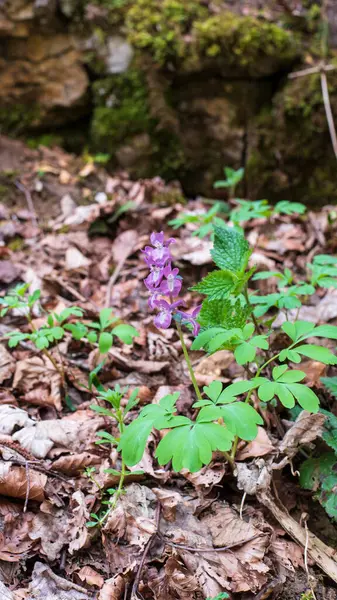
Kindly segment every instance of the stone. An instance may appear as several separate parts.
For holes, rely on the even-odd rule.
[[[128,68],[130,64],[134,54],[133,48],[132,47],[125,38],[118,36],[113,36],[108,38],[107,43],[107,53],[105,58],[106,70],[108,74],[112,74],[121,73],[125,72]]]

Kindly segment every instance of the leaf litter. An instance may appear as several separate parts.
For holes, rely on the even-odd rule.
[[[272,475],[283,467],[298,492],[291,471],[297,454],[322,435],[324,416],[302,413],[295,421],[282,423],[286,431],[282,439],[261,427],[255,440],[239,446],[236,465],[237,483],[220,455],[214,454],[212,463],[197,473],[176,473],[158,466],[153,451],[159,440],[151,436],[141,463],[135,467],[122,496],[100,531],[93,532],[86,524],[101,502],[101,490],[86,476],[86,469],[93,468],[98,485],[106,489],[118,483],[118,477],[104,473],[107,468],[119,468],[117,455],[96,443],[96,432],[107,427],[107,419],[90,411],[92,395],[84,386],[89,369],[98,364],[98,352],[84,354],[74,342],[66,339],[59,344],[67,378],[68,396],[65,403],[60,374],[46,358],[24,343],[13,351],[2,341],[0,349],[0,384],[4,393],[0,406],[0,559],[3,564],[22,564],[22,570],[0,583],[0,596],[6,600],[119,600],[128,599],[165,600],[213,598],[226,590],[232,599],[265,598],[274,581],[279,582],[280,599],[289,574],[305,571],[305,531],[298,522],[271,499],[279,480]],[[207,210],[201,200],[186,203],[177,184],[167,185],[158,178],[133,182],[123,173],[110,177],[102,167],[82,163],[60,150],[27,151],[20,142],[7,141],[18,145],[27,158],[20,162],[23,182],[32,189],[39,227],[32,226],[31,216],[20,204],[23,195],[13,189],[13,209],[1,207],[2,256],[0,278],[4,291],[23,280],[29,283],[31,292],[41,287],[49,311],[76,305],[84,309],[87,322],[94,319],[103,306],[112,306],[116,316],[136,326],[140,333],[133,346],[113,345],[102,371],[105,385],[128,385],[140,388],[141,404],[156,403],[164,393],[180,390],[183,413],[191,415],[193,399],[173,328],[158,332],[150,322],[147,311],[147,299],[140,283],[146,274],[139,253],[153,230],[164,229],[163,221],[198,207]],[[301,273],[305,267],[304,253],[336,252],[335,225],[329,226],[325,208],[321,214],[296,220],[287,216],[268,222],[261,218],[245,225],[254,252],[250,260],[262,270],[279,270],[285,265]],[[180,229],[174,253],[187,280],[193,285],[209,268],[211,241],[191,236],[193,228]],[[199,385],[208,385],[215,377],[224,383],[240,380],[245,370],[234,362],[231,353],[223,350],[207,358],[200,351],[191,353]],[[337,290],[329,290],[298,311],[300,318],[317,323],[324,321],[337,324]],[[333,566],[317,558],[317,553],[333,562],[332,549],[319,544],[315,554],[316,538],[312,537],[311,562],[319,565],[335,582]],[[326,374],[314,360],[302,364],[310,387],[320,388],[320,378]],[[4,320],[3,334],[18,328],[22,315],[15,313]],[[261,281],[265,294],[275,292],[275,280]],[[50,215],[46,215],[46,189],[53,189],[48,201]],[[19,238],[21,243],[14,249],[10,242]]]

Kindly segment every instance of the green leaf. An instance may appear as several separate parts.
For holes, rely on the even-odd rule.
[[[280,272],[276,271],[261,271],[257,273],[252,277],[252,280],[263,280],[267,279],[271,277],[282,277],[282,275]]]
[[[42,335],[36,338],[38,339],[35,340],[35,344],[37,348],[41,350],[49,347],[49,341],[47,337]]]
[[[237,401],[231,404],[225,405],[221,408],[224,420],[229,430],[242,439],[249,441],[254,439],[257,435],[257,424],[263,425],[263,421],[261,417],[253,407],[249,404]]]
[[[337,496],[336,492],[337,484],[337,456],[333,453],[326,453],[317,458],[307,459],[302,465],[300,471],[300,485],[306,489],[317,491],[316,497],[331,518],[337,520]]]
[[[192,289],[207,296],[209,300],[218,300],[225,299],[235,288],[235,284],[232,277],[228,273],[224,271],[213,271],[205,277],[195,286]]]
[[[160,465],[167,464],[171,459],[174,471],[178,472],[185,467],[191,472],[198,472],[204,464],[209,464],[212,459],[212,452],[216,450],[225,451],[230,450],[234,437],[230,431],[217,423],[193,423],[191,420],[189,425],[179,427],[168,432],[158,445],[156,452],[156,456]]]
[[[94,331],[90,331],[87,335],[86,337],[87,337],[88,342],[93,344],[96,343],[98,338],[96,333]]]
[[[125,415],[136,406],[139,402],[138,394],[139,390],[139,388],[135,388],[130,395],[129,399],[124,409],[124,415]]]
[[[305,339],[306,337],[310,337],[311,332],[316,328],[313,323],[306,321],[297,321],[293,323],[287,321],[281,325],[281,329],[291,338],[294,343],[300,339]]]
[[[89,408],[95,412],[96,412],[103,415],[111,417],[113,416],[113,414],[110,409],[108,409],[99,405],[93,404],[91,404]]]
[[[102,331],[103,330],[111,325],[116,319],[117,318],[113,317],[113,313],[111,308],[107,307],[102,309],[99,314],[99,320]]]
[[[139,336],[139,331],[138,333],[137,329],[130,325],[126,324],[122,324],[115,326],[112,330],[112,334],[116,335],[122,342],[129,345],[133,343],[133,338]]]
[[[274,206],[273,212],[276,214],[282,214],[291,215],[298,214],[303,215],[306,211],[306,207],[304,204],[297,202],[291,202],[287,200],[283,200],[276,203],[275,208]]]
[[[256,355],[256,348],[251,343],[247,342],[243,342],[236,347],[234,352],[235,360],[239,365],[243,365],[253,361]]]
[[[327,389],[337,398],[337,376],[333,377],[323,377],[320,379]]]
[[[221,348],[232,347],[232,342],[237,336],[240,331],[239,329],[234,329],[232,330],[222,330],[222,332],[215,335],[209,342],[207,346],[207,351],[211,354],[215,352]]]
[[[337,326],[330,325],[326,324],[328,325],[323,325],[315,327],[313,332],[313,336],[318,337],[324,337],[330,339],[337,339]]]
[[[10,332],[8,335],[8,344],[9,348],[13,348],[17,346],[20,342],[26,340],[24,339],[29,339],[29,334],[22,333],[18,331],[13,331],[15,332]]]
[[[223,227],[215,225],[214,228],[214,247],[211,253],[213,260],[218,267],[237,274],[242,274],[245,270],[247,266],[250,253],[249,245],[244,236],[233,228]]]
[[[124,461],[127,466],[133,466],[139,463],[143,456],[148,438],[151,432],[153,426],[153,422],[152,418],[137,418],[129,425],[126,428],[121,436],[120,441],[117,449],[122,452],[122,456]]]
[[[320,409],[320,412],[325,415],[326,418],[324,424],[324,429],[322,435],[322,437],[328,446],[331,447],[337,454],[337,417],[332,413],[328,411]]]
[[[64,325],[64,329],[65,329],[71,332],[72,336],[75,340],[80,340],[87,335],[88,331],[88,328],[82,323],[79,322],[74,324],[70,323]]]
[[[326,364],[337,364],[337,358],[328,348],[321,346],[310,344],[303,344],[305,345],[296,346],[295,351],[300,354],[307,357]]]
[[[194,340],[191,346],[191,350],[198,350],[206,346],[213,337],[219,333],[221,333],[224,331],[222,327],[212,327],[200,333],[197,336]]]
[[[304,385],[298,383],[294,383],[287,386],[298,402],[303,409],[309,412],[314,413],[318,412],[319,408],[319,399],[315,393],[309,388]]]
[[[204,386],[203,389],[204,393],[216,404],[217,400],[220,395],[222,391],[223,386],[222,382],[218,381],[214,381],[208,386]]]
[[[277,378],[277,382],[280,383],[296,383],[303,380],[305,378],[306,374],[305,372],[298,370],[289,370],[284,372],[280,375]]]
[[[108,352],[112,346],[113,344],[113,337],[111,333],[106,332],[102,332],[99,337],[99,350],[100,354],[104,354]]]
[[[96,436],[100,438],[96,443],[100,443],[98,444],[105,443],[109,443],[112,445],[118,444],[116,438],[107,432],[105,431],[98,431],[97,433],[96,431]],[[111,412],[109,410],[110,414],[109,416],[111,416]],[[95,406],[97,405],[92,405]]]
[[[222,327],[226,329],[243,328],[246,323],[252,311],[242,297],[234,299],[232,298],[227,298],[223,300],[214,300],[204,299],[203,301],[201,310],[198,317],[198,321],[202,327]]]

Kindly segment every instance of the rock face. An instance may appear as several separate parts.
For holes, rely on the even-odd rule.
[[[125,167],[135,178],[159,174],[168,179],[179,178],[188,193],[214,194],[212,184],[222,173],[223,166],[245,167],[246,176],[240,193],[260,197],[298,199],[309,203],[335,200],[335,160],[331,147],[320,89],[319,76],[288,80],[288,72],[319,60],[322,11],[320,3],[313,0],[271,0],[267,2],[258,0],[106,0],[1,0],[0,7],[0,123],[3,132],[34,135],[76,122],[86,117],[89,132],[87,142],[93,153],[109,153],[112,167]],[[325,3],[330,23],[330,51],[333,57],[337,44],[336,9],[334,0]],[[337,76],[332,73],[329,78],[332,109],[337,118]]]

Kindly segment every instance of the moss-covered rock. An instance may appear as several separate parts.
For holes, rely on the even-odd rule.
[[[331,143],[323,102],[319,75],[313,75],[290,80],[284,86],[275,96],[272,107],[264,110],[256,119],[250,130],[247,170],[248,191],[255,197],[263,197],[271,192],[275,198],[282,199],[287,198],[301,201],[313,205],[331,202],[335,203],[337,187],[336,176],[336,161]],[[332,72],[328,76],[330,97],[333,114],[337,115],[337,75]]]

